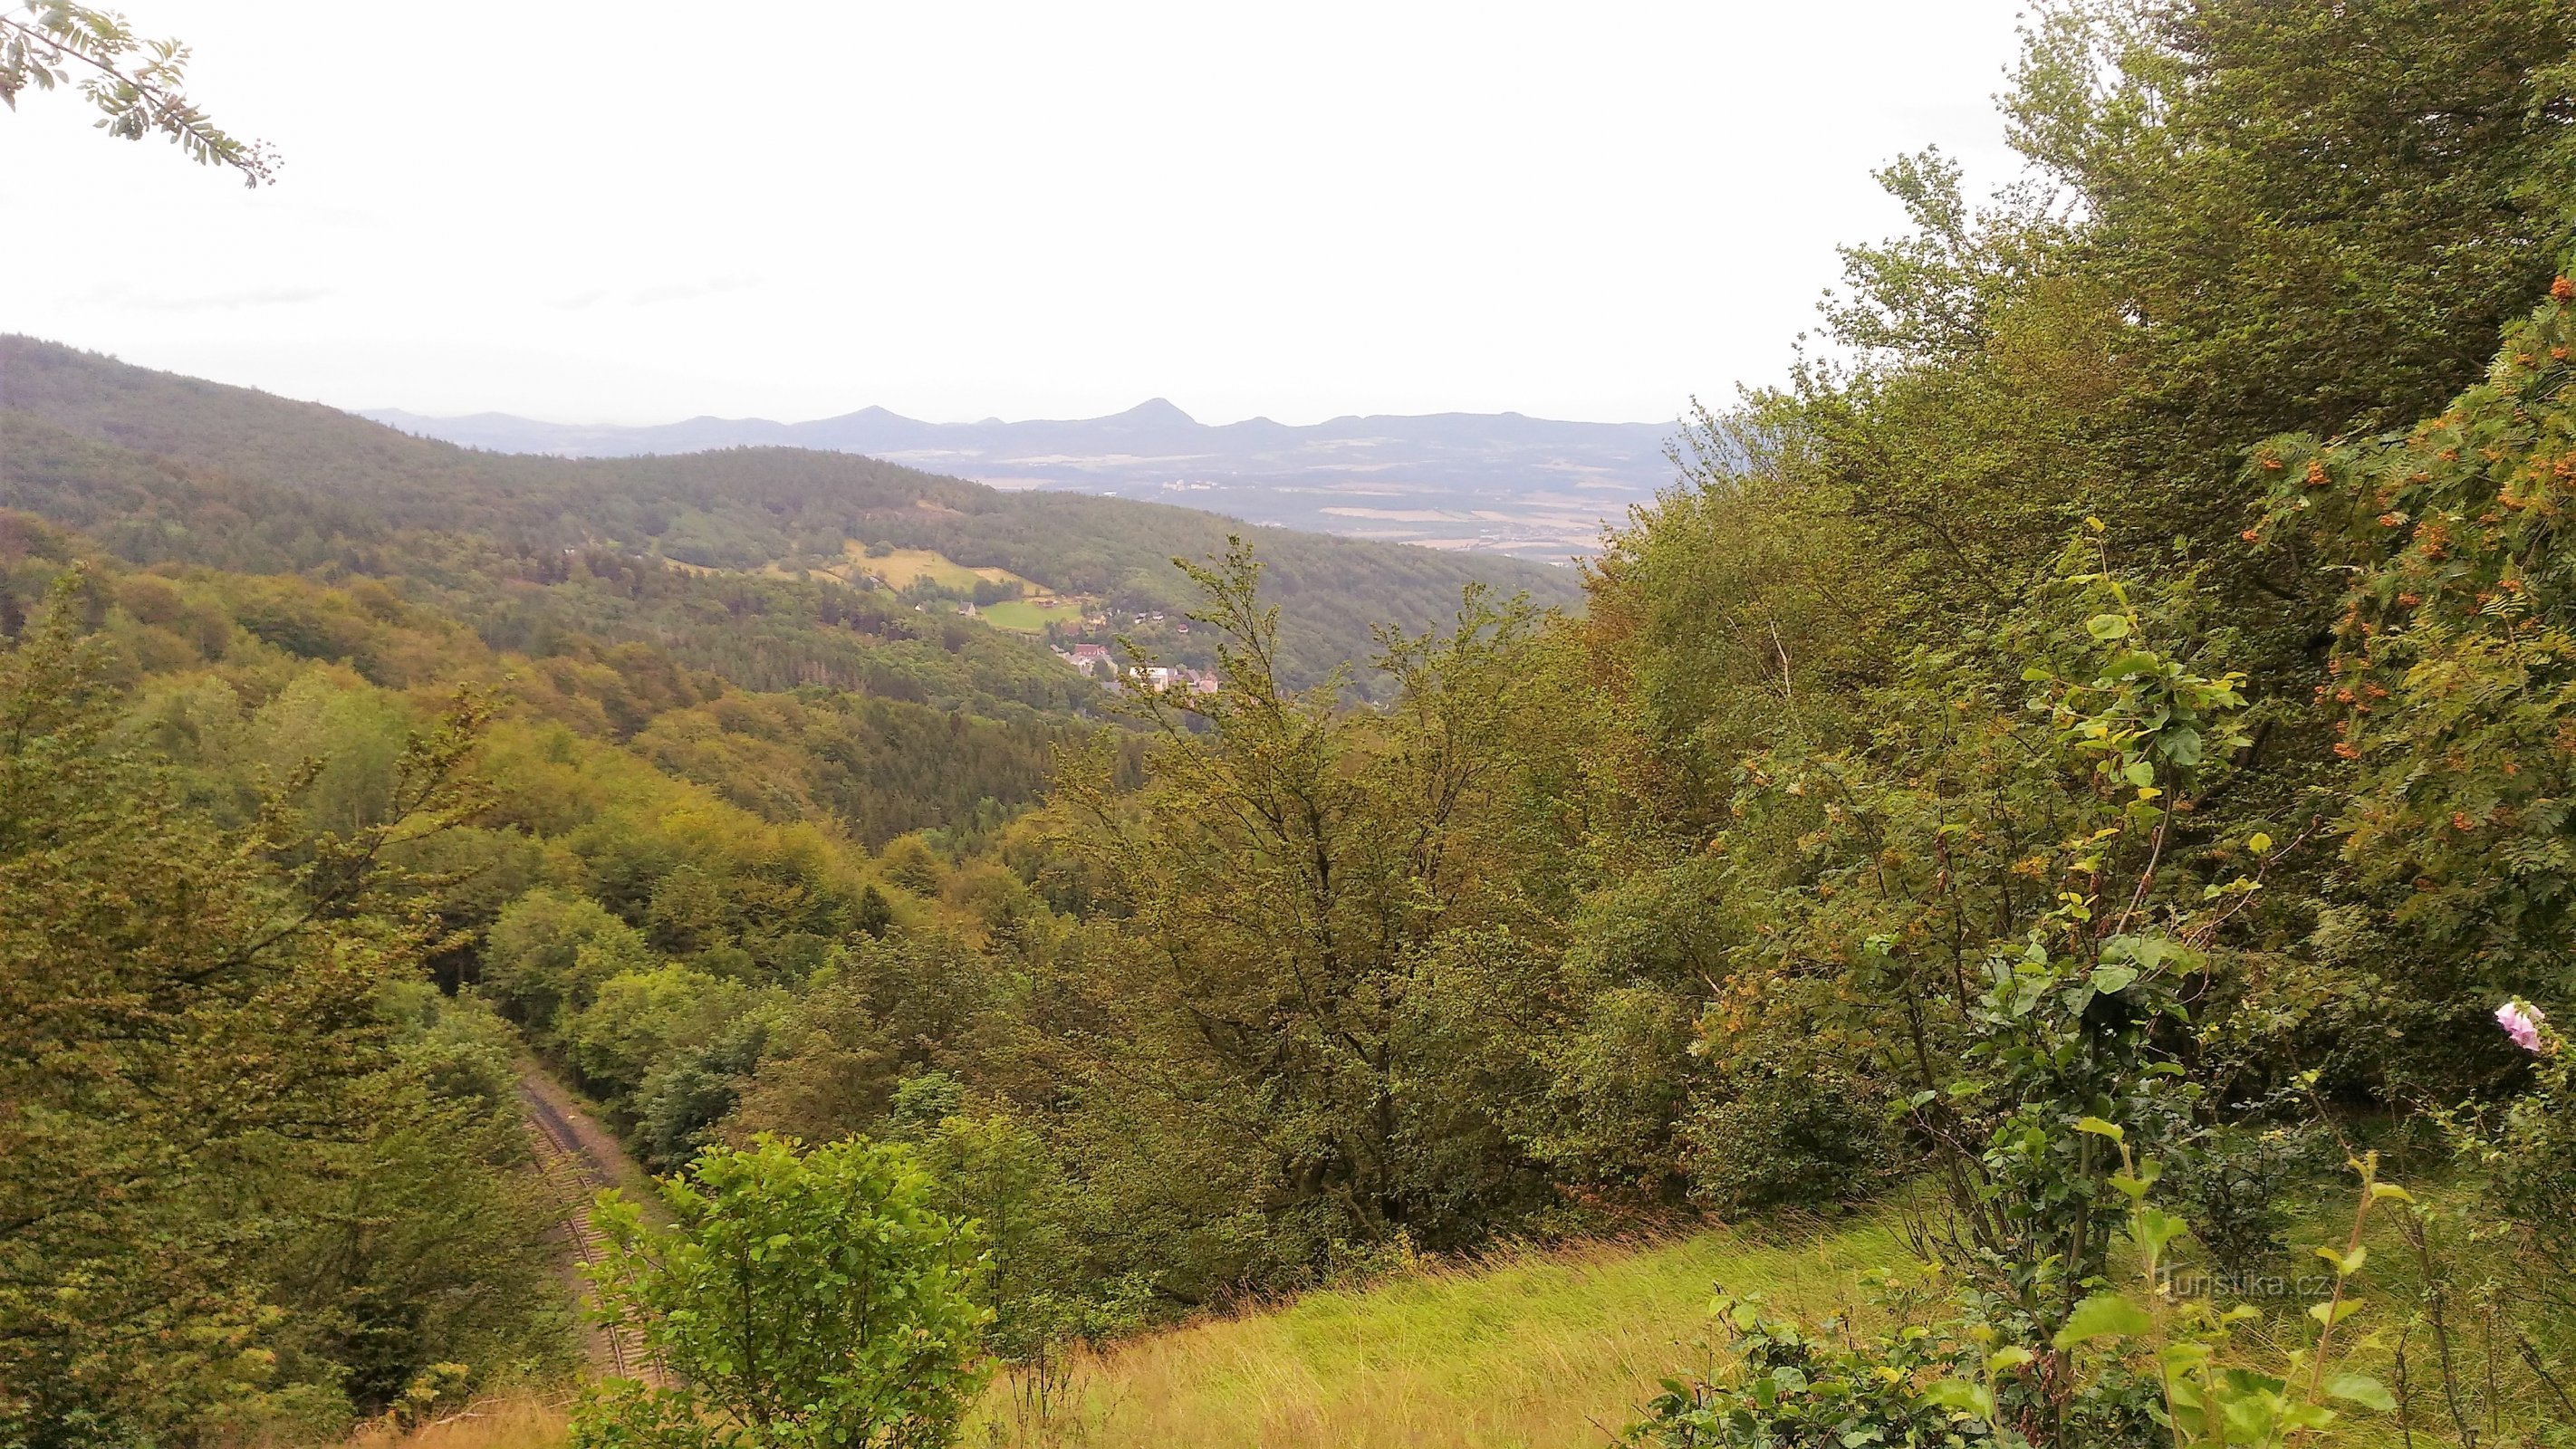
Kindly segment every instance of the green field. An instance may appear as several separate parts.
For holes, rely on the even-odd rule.
[[[869,555],[862,544],[853,539],[844,544],[846,562],[840,571],[845,574],[863,574],[874,577],[888,587],[899,590],[923,580],[960,592],[971,591],[978,582],[1016,583],[1031,593],[1045,594],[1044,586],[1001,567],[965,567],[937,551],[924,549],[895,549],[881,555]]]
[[[1772,1308],[1811,1320],[1866,1303],[1860,1275],[1871,1267],[1905,1268],[1915,1262],[1900,1233],[1903,1208],[1891,1205],[1836,1225],[1793,1230],[1716,1228],[1661,1242],[1498,1252],[1467,1263],[1426,1264],[1360,1288],[1313,1292],[1243,1316],[1198,1322],[1128,1340],[1072,1362],[1047,1414],[1033,1412],[1026,1380],[1006,1374],[991,1385],[960,1442],[986,1449],[1167,1449],[1604,1449],[1658,1390],[1658,1380],[1711,1367],[1711,1298],[1718,1292],[1761,1295]],[[368,1449],[556,1449],[568,1439],[562,1394],[495,1401],[477,1420],[368,1443]],[[2403,1438],[2384,1416],[2359,1415],[2315,1440],[2319,1449],[2393,1449]],[[2332,1240],[2347,1209],[2330,1195],[2301,1214],[2292,1243]],[[2256,1359],[2305,1335],[2264,1332],[2240,1340]],[[2385,1346],[2367,1346],[2360,1366],[2386,1376]],[[2366,1298],[2402,1284],[2365,1282]]]
[[[1005,1376],[990,1388],[960,1442],[997,1449],[1068,1445],[1130,1449],[1597,1449],[1634,1418],[1660,1378],[1707,1364],[1708,1308],[1715,1288],[1760,1292],[1783,1308],[1819,1312],[1852,1299],[1860,1270],[1909,1258],[1885,1220],[1871,1219],[1819,1233],[1757,1235],[1723,1228],[1646,1246],[1613,1244],[1559,1251],[1504,1251],[1466,1265],[1428,1265],[1361,1288],[1310,1293],[1266,1311],[1154,1333],[1075,1363],[1061,1407],[1042,1422],[1027,1412],[1024,1385]],[[559,1449],[567,1435],[560,1400],[524,1399],[493,1405],[484,1417],[384,1443],[391,1449]]]
[[[1057,600],[1044,602],[1021,599],[984,606],[979,610],[980,616],[995,627],[1016,632],[1039,633],[1048,623],[1076,623],[1083,617],[1085,606],[1082,602]]]
[[[1359,1290],[1315,1292],[1267,1313],[1185,1327],[1130,1342],[1076,1365],[1067,1406],[1050,1425],[1032,1422],[1006,1381],[989,1394],[965,1442],[1024,1446],[1069,1443],[1129,1449],[1182,1444],[1209,1449],[1594,1449],[1635,1418],[1660,1378],[1707,1363],[1708,1309],[1715,1288],[1760,1292],[1783,1307],[1817,1311],[1855,1297],[1856,1274],[1869,1266],[1907,1262],[1909,1255],[1886,1225],[1870,1221],[1819,1234],[1758,1236],[1722,1229],[1656,1245],[1499,1254],[1471,1267],[1426,1268]]]

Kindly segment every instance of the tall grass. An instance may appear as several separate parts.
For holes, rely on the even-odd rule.
[[[1701,1363],[1714,1288],[1761,1292],[1783,1307],[1816,1312],[1848,1298],[1858,1270],[1909,1256],[1886,1228],[1862,1224],[1837,1231],[1761,1237],[1723,1230],[1646,1246],[1607,1244],[1565,1251],[1515,1251],[1415,1270],[1359,1289],[1316,1292],[1261,1312],[1153,1334],[1075,1362],[1061,1411],[1040,1422],[1025,1414],[1012,1383],[997,1383],[967,1426],[968,1449],[1230,1449],[1394,1449],[1594,1449],[1632,1419],[1660,1378]],[[478,1406],[473,1415],[398,1436],[362,1437],[353,1449],[562,1449],[567,1419],[561,1404],[532,1400]]]
[[[1059,1410],[1042,1420],[1030,1415],[1020,1384],[997,1382],[968,1423],[965,1449],[1540,1449],[1603,1449],[1665,1377],[1708,1366],[1709,1300],[1716,1289],[1764,1295],[1776,1308],[1811,1317],[1856,1300],[1859,1271],[1910,1262],[1893,1209],[1831,1228],[1801,1233],[1716,1230],[1661,1243],[1499,1253],[1476,1261],[1427,1266],[1356,1289],[1317,1292],[1240,1317],[1203,1322],[1124,1342],[1073,1363]],[[560,1449],[566,1438],[565,1396],[481,1403],[467,1415],[412,1431],[361,1436],[351,1449]],[[2357,1414],[2320,1439],[2320,1449],[2381,1449],[2449,1442],[2441,1407],[2427,1381],[2429,1347],[2417,1333],[2413,1435],[2388,1416]],[[2416,1295],[2412,1267],[2383,1225],[2361,1287],[2388,1339]],[[2249,1362],[2275,1367],[2310,1333],[2298,1299],[2267,1302],[2276,1320],[2248,1331],[2241,1342]],[[2334,1240],[2349,1209],[2329,1197],[2303,1205],[2287,1259],[2304,1260],[2306,1244]],[[2523,1392],[2502,1406],[2505,1424],[2549,1422],[2547,1407]],[[2365,1341],[2353,1365],[2393,1383],[2387,1342]],[[2439,1201],[2441,1188],[2418,1186],[2419,1196]]]
[[[389,1427],[372,1428],[351,1439],[348,1449],[562,1449],[568,1438],[568,1397],[531,1395],[479,1401],[460,1411],[407,1431]]]
[[[1909,1257],[1886,1228],[1866,1225],[1793,1239],[1717,1231],[1650,1247],[1500,1254],[1475,1264],[1427,1269],[1360,1290],[1317,1292],[1263,1314],[1190,1326],[1131,1342],[1076,1364],[1062,1410],[1041,1422],[1024,1411],[1008,1385],[997,1385],[969,1427],[966,1444],[1008,1449],[1063,1445],[1118,1449],[1188,1445],[1196,1449],[1594,1449],[1633,1419],[1659,1379],[1705,1361],[1709,1301],[1715,1287],[1761,1292],[1783,1307],[1816,1312],[1850,1296],[1858,1269]]]

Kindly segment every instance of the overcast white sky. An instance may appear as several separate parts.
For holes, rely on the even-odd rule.
[[[666,3],[662,0],[119,0],[140,31],[194,44],[193,93],[228,129],[272,141],[287,159],[278,185],[253,193],[166,146],[98,137],[76,96],[28,94],[0,123],[0,244],[14,259],[0,326],[180,371],[342,405],[639,423],[707,413],[805,419],[877,404],[929,419],[1098,415],[1164,394],[1204,421],[1454,409],[1649,422],[1779,373],[1843,242],[1884,236],[1899,220],[1866,173],[1895,154],[1938,142],[1988,185],[2010,166],[1990,100],[2014,51],[2014,0],[1813,0],[1809,3],[1299,4]]]

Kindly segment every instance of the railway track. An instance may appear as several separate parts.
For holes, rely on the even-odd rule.
[[[604,1239],[592,1216],[597,1192],[613,1185],[562,1110],[546,1095],[523,1080],[519,1091],[539,1172],[555,1200],[575,1261],[595,1272],[605,1260]],[[592,1357],[601,1371],[657,1385],[667,1384],[669,1376],[638,1330],[627,1324],[600,1325],[590,1337]],[[584,1277],[583,1298],[595,1309],[597,1300]]]

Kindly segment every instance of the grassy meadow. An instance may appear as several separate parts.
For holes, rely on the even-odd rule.
[[[1893,1206],[1861,1219],[1801,1230],[1717,1228],[1658,1242],[1501,1251],[1467,1262],[1425,1264],[1363,1287],[1313,1292],[1250,1314],[1189,1324],[1074,1358],[1040,1405],[1026,1377],[997,1379],[959,1441],[972,1449],[1608,1449],[1664,1378],[1710,1364],[1710,1300],[1716,1291],[1761,1294],[1774,1308],[1809,1319],[1862,1302],[1862,1271],[1912,1262]],[[352,1449],[558,1449],[567,1442],[569,1394],[483,1402],[410,1433],[362,1435]],[[2357,1415],[2315,1441],[2324,1449],[2378,1449],[2403,1442],[2403,1430],[2383,1416]],[[2370,1234],[2385,1259],[2358,1287],[2384,1314],[2386,1290],[2406,1288],[2391,1219]],[[2343,1209],[2329,1201],[2310,1204],[2289,1236],[2300,1245],[2341,1237]],[[2255,1330],[2244,1342],[2258,1362],[2306,1337]],[[2386,1374],[2384,1343],[2363,1349],[2364,1366]]]
[[[1033,1413],[1022,1381],[997,1380],[960,1442],[983,1449],[1167,1449],[1396,1449],[1593,1449],[1631,1421],[1659,1378],[1704,1360],[1712,1290],[1760,1291],[1782,1306],[1815,1312],[1851,1298],[1859,1270],[1908,1256],[1887,1226],[1872,1222],[1802,1236],[1715,1230],[1659,1244],[1500,1252],[1469,1264],[1426,1266],[1361,1289],[1312,1292],[1265,1312],[1183,1326],[1075,1360],[1049,1415]],[[360,1449],[556,1449],[566,1441],[565,1399],[494,1401],[404,1436],[379,1435],[359,1440]]]
[[[1716,1230],[1653,1246],[1505,1252],[1464,1267],[1427,1267],[1363,1289],[1310,1293],[1267,1313],[1180,1327],[1075,1363],[1056,1413],[1040,1423],[1009,1382],[997,1383],[969,1430],[966,1443],[1033,1449],[1041,1445],[1196,1446],[1210,1449],[1566,1449],[1607,1444],[1667,1374],[1704,1360],[1712,1290],[1761,1291],[1781,1306],[1820,1311],[1852,1296],[1859,1270],[1908,1257],[1887,1226],[1869,1223],[1801,1237]]]
[[[883,555],[870,556],[862,544],[854,540],[846,543],[847,571],[871,575],[890,588],[901,590],[923,580],[954,590],[971,590],[979,581],[1016,582],[1033,593],[1046,593],[1044,586],[1000,567],[973,568],[957,563],[938,551],[923,549],[895,549]]]
[[[1086,606],[1080,601],[1019,599],[983,606],[979,611],[981,617],[995,627],[1016,632],[1039,633],[1048,623],[1077,623],[1083,616]]]

